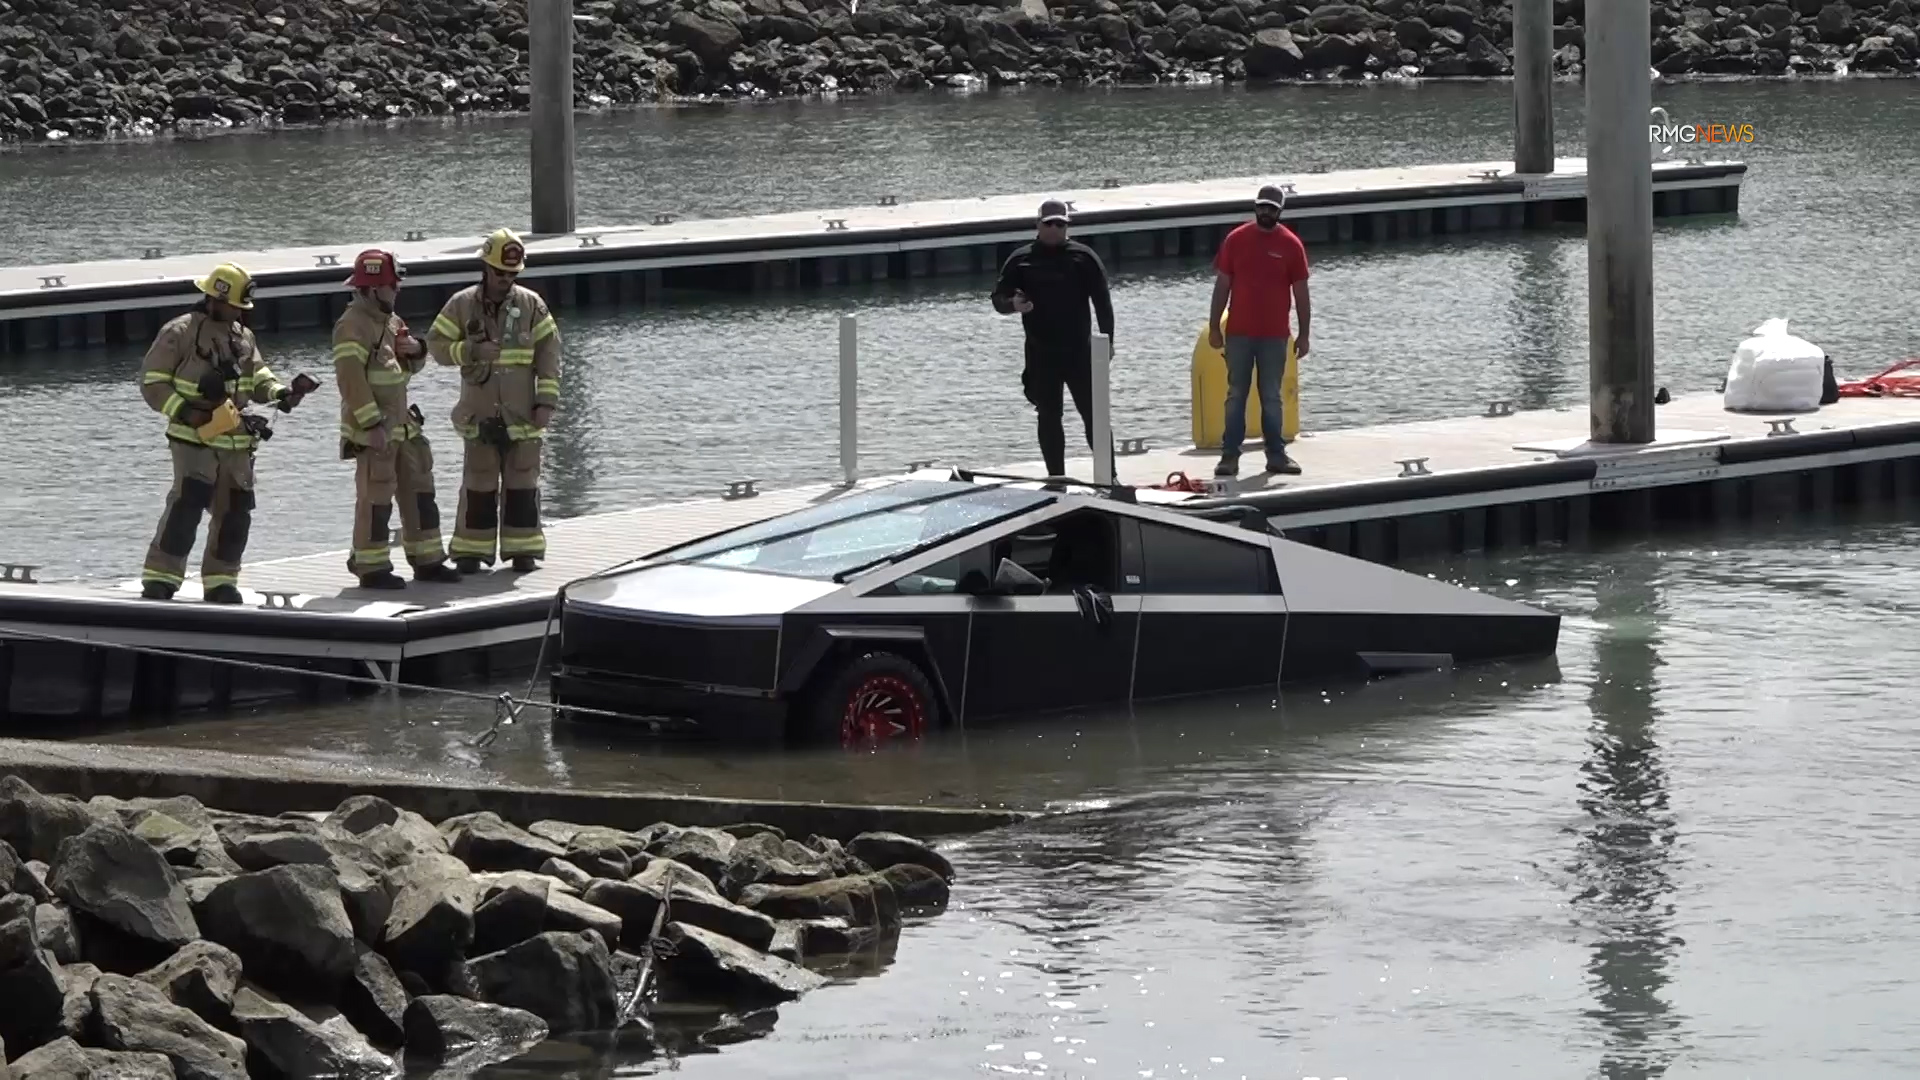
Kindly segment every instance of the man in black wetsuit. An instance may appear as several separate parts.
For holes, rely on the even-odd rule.
[[[1091,337],[1093,326],[1089,304],[1101,332],[1112,339],[1114,318],[1105,268],[1094,250],[1068,238],[1069,217],[1065,203],[1049,199],[1041,205],[1036,240],[1017,249],[1004,264],[990,299],[1000,314],[1020,313],[1025,331],[1025,367],[1022,378],[1026,398],[1037,409],[1039,443],[1050,477],[1065,476],[1064,391],[1070,394],[1086,431],[1089,448],[1093,448]],[[1105,449],[1112,459],[1112,443]]]

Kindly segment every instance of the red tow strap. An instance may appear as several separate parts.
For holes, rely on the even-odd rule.
[[[1914,374],[1895,376],[1897,372],[1920,365],[1920,358],[1912,358],[1897,363],[1882,372],[1862,380],[1837,383],[1838,394],[1843,397],[1920,397],[1920,374]]]

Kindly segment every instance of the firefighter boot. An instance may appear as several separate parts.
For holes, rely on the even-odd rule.
[[[358,576],[362,588],[390,590],[404,588],[407,583],[390,569],[383,569]]]
[[[418,581],[452,583],[460,581],[462,577],[461,573],[444,561],[418,565],[413,568],[413,579]]]
[[[480,573],[482,568],[480,559],[476,557],[465,556],[455,559],[455,571],[461,575],[471,575]]]
[[[220,604],[239,604],[243,602],[243,598],[237,586],[229,583],[216,585],[205,590],[203,596],[204,602]]]
[[[142,591],[142,598],[150,600],[171,600],[175,592],[175,586],[161,581],[150,580],[143,582]]]
[[[512,558],[512,570],[523,573],[534,571],[538,566],[538,561],[534,556],[522,555]]]

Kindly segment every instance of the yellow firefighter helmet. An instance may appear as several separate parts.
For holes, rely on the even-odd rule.
[[[207,296],[223,301],[243,310],[251,310],[254,306],[252,298],[254,287],[251,275],[237,264],[226,263],[218,266],[204,277],[194,280],[195,287]]]
[[[479,254],[484,263],[498,270],[511,273],[518,273],[524,268],[525,250],[523,241],[511,229],[501,228],[492,233],[482,245]]]

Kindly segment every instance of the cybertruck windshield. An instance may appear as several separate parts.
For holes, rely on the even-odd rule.
[[[749,526],[663,554],[665,561],[830,581],[847,572],[884,562],[1047,504],[1054,496],[1043,492],[943,481],[906,481]]]

